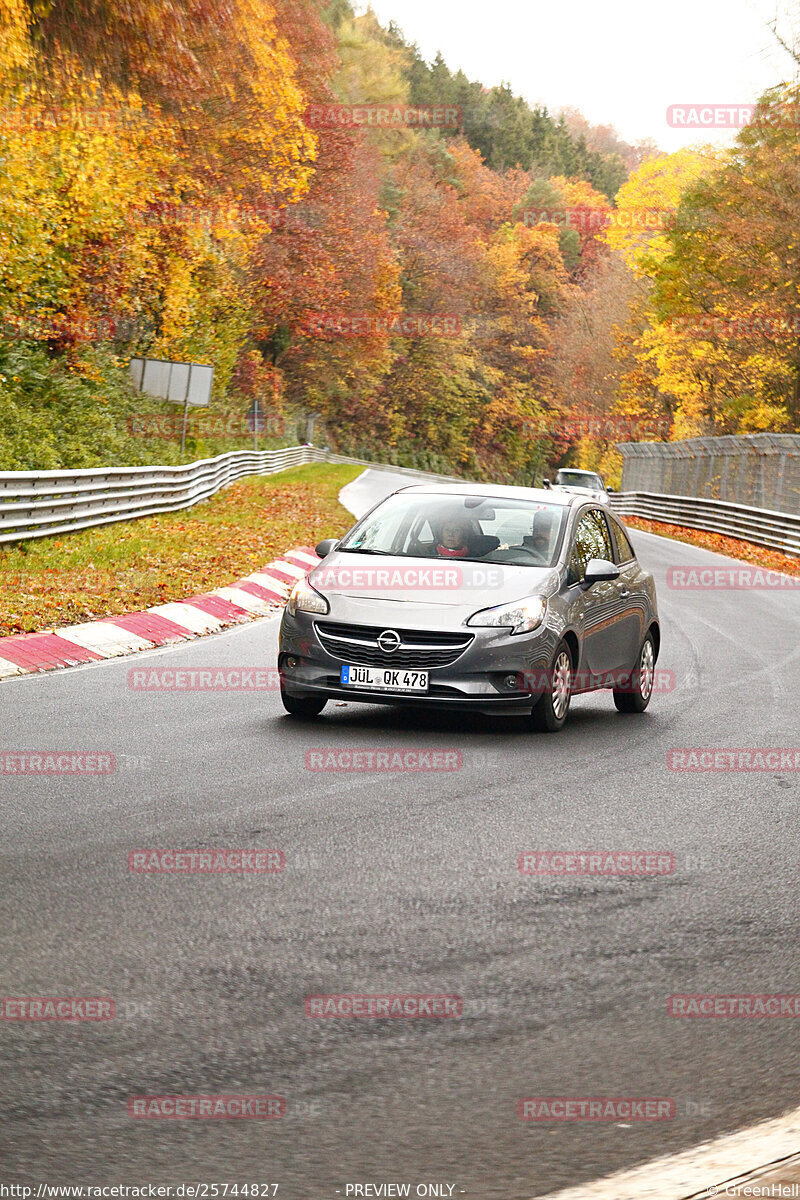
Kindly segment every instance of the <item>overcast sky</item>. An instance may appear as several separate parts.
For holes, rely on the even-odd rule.
[[[635,142],[650,137],[668,151],[696,141],[730,140],[731,134],[699,135],[669,127],[666,116],[667,106],[686,103],[726,105],[753,102],[765,88],[794,76],[793,61],[774,41],[765,23],[785,10],[782,0],[671,0],[663,5],[652,0],[423,0],[372,0],[372,6],[384,25],[393,19],[429,61],[440,49],[449,65],[490,86],[505,82],[530,102],[545,102],[551,111],[567,106],[578,107],[593,124],[612,124],[627,141]],[[784,19],[779,26],[790,33]]]

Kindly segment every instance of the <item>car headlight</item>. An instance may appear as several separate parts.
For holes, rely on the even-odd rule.
[[[533,631],[541,625],[547,612],[547,600],[540,596],[533,596],[514,603],[487,609],[477,612],[467,621],[467,625],[475,627],[498,627],[509,628],[512,634],[519,634]]]
[[[327,600],[303,579],[294,586],[287,604],[287,611],[290,616],[294,616],[298,611],[325,615],[329,613],[330,608]]]

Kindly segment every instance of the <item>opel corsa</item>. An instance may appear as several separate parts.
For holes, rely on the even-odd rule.
[[[331,539],[316,547],[322,561],[293,590],[282,620],[278,664],[284,708],[296,718],[316,718],[329,699],[505,714],[529,714],[534,729],[553,732],[563,727],[574,694],[610,688],[620,713],[642,713],[650,702],[661,641],[654,578],[640,565],[625,527],[606,506],[566,492],[473,484],[421,485],[398,491],[373,508],[341,540]]]

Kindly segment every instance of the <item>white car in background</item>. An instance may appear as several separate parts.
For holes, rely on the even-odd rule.
[[[582,496],[591,501],[609,504],[609,494],[615,489],[606,487],[602,478],[598,473],[569,468],[565,468],[558,471],[552,481],[545,479],[543,484],[546,489],[557,489]]]

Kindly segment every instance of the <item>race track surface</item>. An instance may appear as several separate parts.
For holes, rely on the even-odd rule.
[[[639,533],[633,536],[641,559],[657,576],[664,642],[660,664],[676,681],[641,718],[619,716],[608,692],[578,699],[560,736],[533,736],[521,720],[432,716],[357,705],[330,705],[316,724],[292,722],[275,691],[134,692],[127,684],[132,667],[274,667],[278,621],[260,622],[196,643],[78,669],[5,681],[0,689],[3,750],[99,750],[117,756],[116,774],[89,778],[0,774],[0,850],[4,883],[0,946],[3,996],[110,996],[119,1015],[108,1023],[0,1022],[1,1122],[6,1183],[278,1182],[284,1200],[344,1197],[347,1183],[439,1183],[482,1200],[522,1200],[656,1157],[798,1106],[800,1054],[792,1020],[675,1020],[665,1012],[671,993],[799,992],[797,842],[800,773],[676,773],[667,768],[667,751],[682,747],[792,747],[800,744],[797,673],[800,650],[800,591],[674,590],[664,580],[669,566],[732,564],[701,550]],[[524,1096],[629,1096],[674,1098],[676,1119],[658,1123],[528,1124],[516,1118],[517,1101]],[[530,877],[516,870],[520,852],[535,850],[653,850],[675,854],[675,874],[651,878]],[[459,1020],[317,1020],[304,1015],[307,995],[353,993],[454,993],[464,1000]],[[283,873],[264,875],[140,875],[127,869],[129,852],[149,848],[278,848],[287,856]],[[288,1102],[282,1121],[131,1120],[125,1106],[131,1095],[278,1094]],[[452,772],[314,772],[304,762],[311,748],[459,750],[464,767]]]

